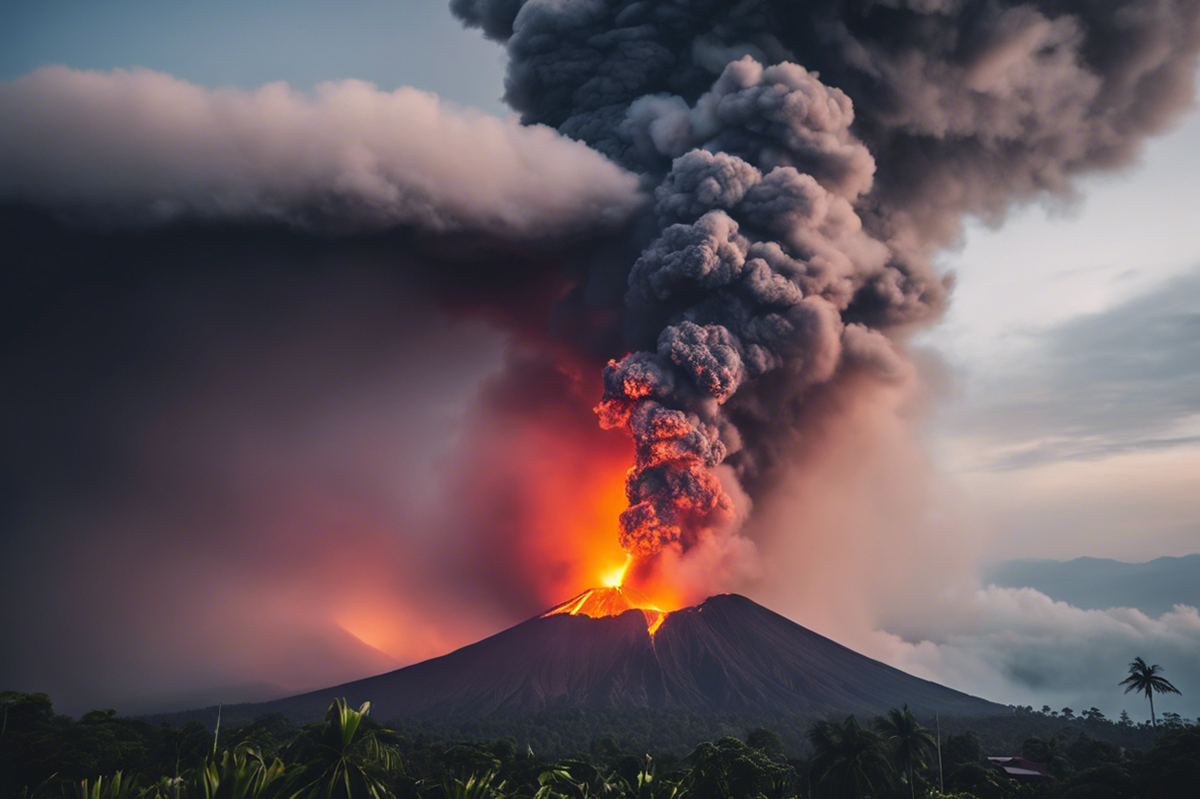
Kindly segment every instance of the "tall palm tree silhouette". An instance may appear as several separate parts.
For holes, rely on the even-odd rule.
[[[814,751],[811,767],[824,796],[831,797],[867,797],[878,796],[888,791],[891,774],[891,768],[883,738],[873,730],[862,727],[851,714],[843,723],[832,721],[819,721],[809,728],[808,739]]]
[[[1152,726],[1157,727],[1154,713],[1153,698],[1154,693],[1169,693],[1182,694],[1179,690],[1159,674],[1162,668],[1158,665],[1148,666],[1142,658],[1137,657],[1129,664],[1129,676],[1118,684],[1127,686],[1125,692],[1136,691],[1144,694],[1149,699],[1152,721]]]
[[[905,703],[903,709],[892,708],[886,717],[876,718],[875,728],[882,736],[895,757],[897,765],[902,772],[907,772],[907,778],[910,788],[910,796],[915,798],[914,768],[924,767],[926,758],[931,755],[935,747],[935,742],[928,729],[920,725],[912,712]]]

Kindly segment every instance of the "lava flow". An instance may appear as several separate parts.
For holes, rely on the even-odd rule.
[[[630,610],[640,610],[646,619],[648,633],[652,638],[668,614],[635,592],[618,585],[601,588],[589,589],[542,614],[543,617],[559,614],[582,615],[592,618],[600,618],[610,616],[618,616]]]

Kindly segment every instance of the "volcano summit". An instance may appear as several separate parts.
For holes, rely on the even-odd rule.
[[[563,603],[552,608],[540,617],[544,618],[559,614],[597,618],[622,615],[631,610],[640,610],[645,618],[648,632],[652,638],[665,619],[670,614],[651,604],[636,592],[619,585],[602,588],[590,589]]]
[[[377,718],[418,717],[481,717],[494,714],[519,715],[546,710],[577,708],[618,711],[648,708],[704,714],[818,715],[835,712],[879,713],[906,703],[917,712],[962,715],[992,715],[1005,712],[1005,707],[910,675],[848,649],[736,594],[714,595],[698,605],[666,613],[626,589],[611,587],[588,590],[538,616],[455,652],[382,675],[252,707],[228,708],[238,715],[280,711],[297,720],[318,719],[335,697],[345,697],[353,704],[369,701]]]

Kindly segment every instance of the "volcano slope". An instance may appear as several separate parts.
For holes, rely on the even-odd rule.
[[[589,590],[540,616],[454,652],[382,675],[263,704],[225,709],[245,718],[278,711],[299,722],[321,718],[333,698],[346,697],[352,705],[370,700],[374,718],[461,718],[525,714],[581,707],[595,710],[632,711],[647,708],[702,714],[822,715],[828,713],[878,713],[905,704],[919,713],[976,716],[1006,713],[1008,708],[913,676],[852,651],[736,594],[717,595],[693,607],[665,613],[629,600],[619,588]]]

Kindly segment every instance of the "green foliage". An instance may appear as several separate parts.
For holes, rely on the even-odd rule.
[[[479,774],[470,774],[464,778],[447,776],[441,781],[442,799],[491,799],[495,797],[503,796],[505,784],[503,780],[497,780],[497,771],[489,770]]]
[[[1133,764],[1131,773],[1137,781],[1143,796],[1168,797],[1194,797],[1200,782],[1200,726],[1192,726],[1167,732],[1159,740],[1155,747]]]
[[[1130,796],[1135,787],[1126,767],[1110,764],[1086,770],[1069,779],[1062,787],[1059,797],[1072,797],[1076,799],[1119,799]]]
[[[1107,741],[1093,739],[1084,732],[1080,732],[1076,737],[1067,747],[1067,755],[1075,769],[1084,770],[1103,764],[1119,763],[1123,758],[1120,748]]]
[[[195,771],[188,792],[189,799],[255,799],[276,795],[283,786],[288,773],[287,767],[278,758],[268,761],[252,749],[243,748],[234,750],[227,750],[211,759]]]
[[[942,758],[944,770],[948,772],[968,763],[977,763],[981,761],[984,755],[978,734],[969,730],[960,734],[947,736],[942,742]]]
[[[141,794],[136,785],[136,778],[127,778],[118,770],[114,775],[107,777],[100,776],[90,780],[86,778],[80,781],[75,787],[74,799],[133,799]]]
[[[703,743],[690,755],[691,768],[681,783],[687,796],[699,799],[752,799],[762,797],[787,795],[787,788],[795,782],[794,770],[771,760],[764,753],[733,737],[724,737],[714,743]]]
[[[906,705],[901,709],[892,708],[887,715],[876,719],[875,725],[889,751],[898,770],[904,774],[909,786],[910,797],[915,797],[915,770],[925,766],[928,758],[935,752],[936,742],[929,730],[919,724],[914,714]]]
[[[852,714],[844,722],[824,721],[814,724],[809,733],[809,739],[814,751],[812,766],[814,786],[820,796],[836,799],[843,797],[877,797],[886,792],[890,786],[893,771],[884,742],[879,734],[860,725]]]
[[[1021,749],[1021,757],[1034,762],[1046,765],[1053,776],[1061,778],[1073,765],[1057,736],[1047,739],[1032,737],[1025,741]]]
[[[44,693],[27,693],[15,691],[2,691],[0,695],[0,736],[5,736],[10,730],[14,733],[28,732],[51,722],[53,718],[51,699]]]
[[[77,721],[54,715],[45,695],[0,693],[9,716],[0,738],[0,799],[426,799],[772,799],[776,797],[913,799],[1152,799],[1192,796],[1200,778],[1200,728],[1182,723],[1153,742],[1149,724],[1139,729],[1099,719],[1086,711],[1070,721],[1017,707],[1011,716],[967,721],[941,718],[946,795],[926,789],[937,782],[926,730],[907,709],[894,710],[865,728],[853,718],[804,724],[807,741],[797,745],[797,719],[767,728],[729,719],[678,720],[659,713],[622,716],[569,710],[542,719],[545,727],[512,725],[502,737],[473,741],[391,731],[375,723],[366,711],[334,702],[323,721],[298,728],[279,716],[259,718],[241,727],[222,727],[219,753],[212,753],[213,734],[198,725],[175,727],[119,717],[107,711],[94,712]],[[642,746],[634,734],[670,719],[663,749],[678,744],[669,734],[691,724],[689,735],[710,727],[744,734],[744,741],[725,733],[699,743],[685,757]],[[1021,783],[981,760],[984,754],[1016,754],[1051,763],[1059,779]],[[533,754],[528,731],[575,748],[572,755],[548,757]],[[486,736],[497,720],[475,720],[462,726],[473,736]],[[1143,755],[1117,741],[1141,742]],[[78,769],[98,763],[106,769],[79,774]],[[555,728],[546,718],[564,721]]]
[[[980,763],[968,763],[955,770],[946,780],[947,785],[954,793],[967,794],[982,799],[1007,799],[1013,794],[1006,778],[998,773],[995,769]]]
[[[763,728],[758,728],[748,733],[746,737],[746,743],[753,748],[758,750],[773,760],[780,761],[785,760],[785,749],[783,740],[776,732]]]
[[[631,786],[630,795],[633,799],[674,799],[682,794],[682,789],[678,781],[657,777],[655,773],[655,764],[650,755],[646,755],[644,761],[633,779],[626,782]]]
[[[55,776],[57,764],[54,759],[60,731],[53,714],[51,701],[45,693],[0,692],[0,797],[15,796],[28,786],[36,786]]]
[[[389,799],[394,796],[387,779],[390,774],[402,772],[399,751],[383,741],[379,729],[366,721],[370,703],[365,703],[357,710],[350,708],[342,698],[330,705],[324,724],[310,730],[295,741],[291,751],[303,765],[293,779],[293,796],[308,799]]]

